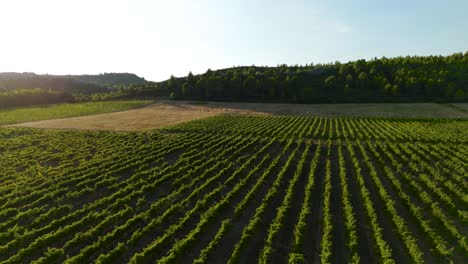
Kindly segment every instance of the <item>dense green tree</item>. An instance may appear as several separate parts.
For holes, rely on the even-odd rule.
[[[196,91],[195,93],[196,97],[202,100],[206,100],[206,80],[204,78],[200,78],[197,82],[195,88],[196,86]]]
[[[193,87],[194,85],[195,87],[196,82],[195,78],[191,71],[190,71],[188,75],[187,76],[187,81],[189,85]]]
[[[242,87],[243,82],[242,79],[237,72],[235,72],[230,80],[230,86],[229,84],[230,93],[231,97],[235,98],[239,100],[242,98],[242,94],[243,86]]]
[[[455,83],[451,82],[450,82],[446,88],[445,91],[445,96],[447,99],[452,98],[453,98],[453,96],[456,90],[456,86]]]
[[[171,76],[167,83],[168,88],[170,92],[170,93],[174,93],[175,97],[179,98],[181,95],[181,88],[179,84],[179,81],[173,76],[175,75],[171,75]]]
[[[188,98],[192,96],[192,86],[188,80],[183,84],[182,89],[182,95],[184,98]]]
[[[267,98],[271,100],[273,100],[278,97],[277,92],[277,88],[279,84],[279,80],[276,76],[272,76],[266,80]]]
[[[365,72],[360,72],[359,76],[358,77],[358,85],[359,89],[365,90],[369,88],[369,81],[368,74]]]
[[[351,88],[349,84],[345,84],[343,92],[344,92],[345,96],[349,96],[351,93]]]
[[[461,100],[465,99],[465,93],[462,89],[458,89],[455,93],[454,95],[454,99],[457,100]]]
[[[351,74],[347,74],[345,80],[345,85],[349,86],[350,88],[353,87],[354,81],[354,79],[352,75]]]
[[[335,88],[337,84],[337,81],[335,76],[333,75],[330,76],[325,79],[325,86],[328,88]]]
[[[302,90],[302,92],[300,96],[303,98],[301,99],[312,100],[314,95],[313,90],[311,87],[304,87]],[[299,98],[295,98],[295,101],[299,100],[297,99]]]
[[[243,95],[249,97],[249,98],[253,98],[255,94],[256,86],[256,79],[253,75],[249,75],[245,80],[243,84],[243,86],[245,90]]]
[[[396,84],[395,83],[392,87],[391,91],[392,95],[396,96],[397,95],[400,93],[400,87]]]
[[[393,85],[392,85],[389,83],[387,83],[384,87],[384,91],[388,94],[392,94],[393,89]]]

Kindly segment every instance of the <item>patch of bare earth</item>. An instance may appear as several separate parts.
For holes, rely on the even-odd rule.
[[[247,109],[239,109],[220,107],[211,107],[207,105],[198,105],[185,102],[164,102],[151,105],[144,108],[129,110],[118,112],[76,117],[70,118],[47,120],[10,125],[13,127],[23,127],[40,128],[63,129],[98,130],[121,131],[141,131],[155,129],[178,124],[184,122],[208,117],[221,114],[266,114]]]
[[[70,118],[21,123],[11,126],[22,127],[65,129],[98,130],[125,131],[141,131],[155,129],[221,114],[273,115],[323,116],[328,117],[382,117],[405,118],[468,118],[468,113],[457,108],[435,103],[390,103],[368,104],[295,104],[273,103],[245,103],[223,102],[200,102],[178,101],[163,101],[143,108],[117,112]]]

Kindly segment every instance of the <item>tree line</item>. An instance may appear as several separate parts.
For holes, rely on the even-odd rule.
[[[34,89],[19,89],[7,91],[0,92],[0,109],[3,108],[22,106],[31,105],[48,104],[69,102],[73,102],[74,98],[71,94],[59,91],[39,89],[38,87]]]
[[[150,82],[140,85],[131,85],[123,90],[129,96],[169,96],[174,99],[195,100],[295,102],[300,103],[327,102],[375,102],[454,101],[464,101],[468,99],[468,53],[458,53],[448,56],[413,56],[390,58],[376,58],[369,60],[359,60],[346,63],[337,62],[328,64],[282,65],[275,67],[234,67],[215,71],[209,70],[205,74],[195,75],[191,73],[184,77],[178,78],[173,76],[169,79],[160,83]]]

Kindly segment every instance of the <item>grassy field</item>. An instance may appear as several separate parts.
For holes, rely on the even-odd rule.
[[[26,107],[11,109],[0,109],[0,125],[6,125],[34,121],[54,119],[96,114],[127,110],[135,108],[139,108],[150,104],[154,101],[142,100],[140,101],[118,101],[96,102],[65,104],[49,105],[30,107]]]
[[[274,115],[313,116],[336,117],[368,117],[401,118],[449,118],[468,119],[468,113],[462,109],[447,105],[430,103],[407,104],[289,104],[244,103],[164,101],[144,108],[120,112],[46,121],[24,123],[19,125],[25,127],[66,129],[97,130],[130,131],[138,131],[156,129],[192,120],[223,114]]]
[[[223,115],[192,121],[157,131],[124,133],[89,131],[44,130],[23,128],[0,128],[0,263],[64,263],[255,263],[468,263],[468,183],[466,178],[468,166],[468,121],[458,120],[419,121],[393,119]]]

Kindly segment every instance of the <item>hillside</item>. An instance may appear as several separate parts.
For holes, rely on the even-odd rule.
[[[104,73],[97,75],[71,75],[59,76],[62,77],[72,79],[80,82],[99,85],[107,87],[118,87],[130,85],[135,84],[143,84],[147,82],[144,78],[140,77],[135,74],[129,73]]]
[[[0,90],[24,89],[37,88],[57,90],[66,90],[73,93],[87,93],[104,92],[108,91],[108,88],[125,86],[133,84],[142,84],[147,83],[145,79],[131,73],[107,73],[95,75],[40,75],[33,73],[8,73],[0,73]]]
[[[147,81],[131,73],[108,73],[96,75],[69,75],[65,76],[53,75],[39,75],[32,73],[0,73],[0,108],[29,105],[58,103],[62,102],[87,101],[93,98],[100,98],[109,97],[113,95],[112,91],[116,91],[116,88],[133,84],[141,84]]]
[[[7,91],[21,89],[33,89],[38,88],[46,90],[51,90],[65,92],[73,94],[88,94],[100,92],[106,92],[109,90],[102,86],[96,84],[84,83],[72,78],[68,78],[52,75],[39,75],[32,73],[0,73],[0,91]]]
[[[468,97],[468,52],[444,56],[414,56],[360,60],[345,63],[296,65],[292,66],[282,65],[275,67],[265,67],[247,66],[230,68],[213,71],[209,70],[205,74],[195,75],[191,73],[187,76],[179,78],[172,77],[168,80],[158,83],[149,83],[131,87],[127,90],[128,96],[170,96],[176,99],[232,101],[279,102],[312,103],[355,102],[417,102],[424,101],[443,102],[466,101]]]

